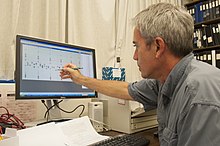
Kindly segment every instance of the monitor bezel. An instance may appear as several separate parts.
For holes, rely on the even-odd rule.
[[[93,98],[97,98],[98,96],[97,92],[95,91],[94,90],[95,96],[65,96],[44,96],[46,97],[38,96],[24,96],[26,97],[20,96],[20,89],[21,67],[21,39],[23,39],[40,42],[44,43],[48,43],[56,45],[61,45],[59,46],[78,48],[84,50],[88,50],[93,52],[93,56],[94,74],[94,78],[98,77],[97,76],[96,69],[96,58],[95,49],[87,47],[61,42],[56,41],[47,39],[30,36],[28,36],[19,34],[17,35],[16,36],[16,52],[15,77],[15,99],[18,100],[29,100],[34,99],[32,100],[40,99],[38,100],[56,99],[76,99],[83,98],[81,99]]]

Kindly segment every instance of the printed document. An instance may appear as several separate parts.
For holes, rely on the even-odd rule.
[[[108,138],[108,136],[103,136],[97,133],[93,127],[87,115],[83,117],[79,118],[63,122],[57,124],[63,132],[67,141],[66,142],[67,145],[70,146],[83,146],[91,144]]]
[[[58,128],[54,122],[53,123],[49,123],[42,125],[33,127],[20,130],[17,131],[17,134],[19,138],[19,146],[66,146],[64,142],[65,140],[64,136],[62,133],[61,129]]]
[[[19,130],[18,129],[17,134],[19,138],[19,146],[84,146],[89,145],[94,143],[108,138],[108,136],[103,136],[97,133],[93,127],[87,115],[84,117],[78,118],[71,120],[55,124],[54,122],[25,129]]]

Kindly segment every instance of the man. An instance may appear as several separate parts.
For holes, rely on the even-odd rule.
[[[59,74],[63,79],[67,78],[71,78],[75,83],[80,84],[104,94],[118,98],[138,101],[142,103],[146,110],[157,107],[158,123],[159,123],[158,132],[161,146],[173,146],[177,145],[192,146],[214,146],[219,145],[220,141],[220,70],[208,64],[195,60],[192,51],[192,45],[194,26],[192,16],[183,8],[174,6],[167,3],[158,3],[151,6],[139,13],[134,19],[134,30],[133,43],[136,48],[134,54],[133,59],[137,61],[141,74],[144,79],[139,82],[129,83],[117,81],[108,81],[95,79],[83,76],[78,70],[70,69],[77,66],[70,64],[65,65],[63,71]]]

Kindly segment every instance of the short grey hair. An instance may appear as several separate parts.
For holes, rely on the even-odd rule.
[[[154,40],[154,38],[159,36],[160,37],[164,40],[168,47],[174,55],[181,57],[182,57],[192,52],[193,46],[193,42],[194,22],[192,16],[190,15],[184,7],[178,6],[174,6],[173,4],[167,3],[158,3],[150,6],[146,9],[137,14],[133,20],[134,26],[138,28],[139,29],[141,34],[146,40],[146,44],[151,44]]]

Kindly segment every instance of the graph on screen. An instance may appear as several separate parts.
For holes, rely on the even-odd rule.
[[[32,44],[32,42],[28,41],[25,43],[23,43],[23,61],[22,72],[23,70],[22,79],[25,80],[37,80],[56,81],[60,81],[61,79],[59,75],[60,70],[67,63],[73,63],[79,67],[83,67],[85,71],[81,70],[82,74],[86,75],[91,77],[92,69],[90,72],[91,60],[91,55],[87,52],[83,52],[67,49],[69,48],[62,48],[58,46],[53,46],[45,44]],[[65,81],[69,81],[71,80],[67,80]]]

